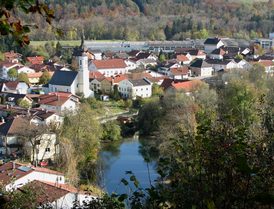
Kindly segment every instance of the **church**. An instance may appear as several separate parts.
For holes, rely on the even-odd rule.
[[[94,96],[94,92],[90,90],[89,85],[89,77],[88,62],[88,58],[86,55],[82,55],[77,57],[79,69],[78,71],[60,71],[62,70],[55,71],[51,79],[48,84],[43,87],[43,91],[46,93],[55,92],[68,92],[74,94],[83,95],[84,98],[92,97]]]

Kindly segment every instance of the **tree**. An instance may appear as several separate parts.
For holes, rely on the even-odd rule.
[[[160,62],[164,62],[166,59],[166,57],[162,50],[161,50],[159,54],[159,60]]]
[[[162,96],[164,93],[163,89],[158,85],[157,84],[153,84],[152,87],[152,95],[155,96]]]
[[[8,72],[8,76],[13,80],[15,80],[18,76],[17,70],[14,68],[10,69]]]
[[[51,77],[48,71],[46,69],[46,72],[45,70],[39,80],[39,83],[42,84],[47,84],[49,81]]]
[[[0,11],[1,15],[0,26],[0,31],[1,35],[12,35],[15,39],[21,46],[29,44],[29,37],[25,34],[29,33],[32,26],[31,25],[23,24],[19,17],[19,13],[22,12],[26,14],[32,14],[37,13],[44,17],[47,22],[50,23],[54,17],[54,13],[52,9],[50,9],[48,5],[45,3],[41,3],[40,1],[30,0],[15,1],[11,1],[7,0],[9,1],[2,1]]]
[[[117,101],[120,100],[121,97],[118,89],[118,85],[114,85],[112,94],[112,98]]]
[[[22,72],[22,73],[19,74],[17,78],[18,81],[27,83],[28,85],[30,83],[28,78],[27,74]]]
[[[99,140],[102,135],[102,130],[100,125],[96,117],[96,113],[92,110],[88,104],[82,104],[76,113],[65,116],[64,123],[60,135],[61,139],[61,143],[66,144],[68,148],[74,152],[69,153],[65,150],[61,152],[68,154],[69,156],[67,157],[68,161],[65,164],[68,175],[70,175],[68,172],[71,160],[72,160],[76,168],[80,169],[77,175],[84,176],[84,178],[92,180],[95,176],[95,166],[99,149],[100,142]],[[77,176],[73,176],[76,178],[70,178],[73,184],[77,184]]]
[[[51,133],[50,127],[49,127],[45,125],[36,125],[31,123],[28,117],[22,117],[18,119],[20,121],[18,121],[20,129],[18,129],[18,133],[16,133],[18,136],[26,152],[27,156],[31,156],[31,161],[33,165],[37,166],[39,162],[38,161],[38,155],[41,150],[39,145],[45,141],[46,141],[45,144],[50,144],[51,138],[52,137],[47,137],[46,135]],[[29,148],[29,144],[30,146],[30,151]]]
[[[121,129],[119,125],[114,121],[109,121],[103,124],[103,131],[102,138],[103,140],[116,141],[121,139]]]
[[[24,108],[30,108],[31,106],[31,104],[27,101],[21,98],[17,100],[17,105]]]
[[[236,59],[242,60],[243,59],[243,55],[242,54],[238,54],[235,56],[235,60]]]

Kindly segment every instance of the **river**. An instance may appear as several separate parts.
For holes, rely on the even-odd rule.
[[[142,188],[150,187],[150,181],[152,185],[156,179],[157,179],[158,175],[155,169],[156,166],[154,161],[147,163],[141,153],[143,149],[143,146],[140,142],[138,138],[133,138],[129,139],[125,139],[118,143],[106,146],[101,150],[99,160],[100,186],[106,191],[111,194],[113,192],[120,194],[129,191],[121,182],[122,177],[128,179],[129,176],[124,173],[127,171],[132,171],[138,180]]]

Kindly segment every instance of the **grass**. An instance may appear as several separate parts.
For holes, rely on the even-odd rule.
[[[81,40],[66,40],[68,41],[62,40],[64,41],[59,41],[60,42],[61,45],[66,46],[79,46],[81,44]],[[48,42],[54,42],[56,44],[58,41],[55,40],[51,40],[53,41],[31,41],[30,44],[32,46],[43,46]]]
[[[81,42],[81,40],[59,40],[60,44],[64,46],[80,46]],[[51,40],[47,41],[31,41],[30,44],[32,46],[43,46],[48,42],[54,42],[55,44],[59,41],[56,40]],[[100,43],[101,42],[121,42],[125,40],[86,40],[87,42],[92,41]]]

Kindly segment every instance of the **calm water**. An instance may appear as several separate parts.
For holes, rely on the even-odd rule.
[[[101,151],[100,156],[100,166],[99,170],[101,171],[101,185],[107,192],[112,193],[112,192],[121,193],[128,191],[128,189],[122,184],[120,182],[123,177],[128,179],[128,175],[124,175],[126,171],[132,171],[137,178],[140,184],[144,189],[150,186],[149,175],[152,183],[152,185],[158,176],[157,172],[155,170],[155,162],[147,163],[144,159],[140,151],[142,147],[138,139],[126,139],[121,142],[117,144],[110,147],[106,147]]]

